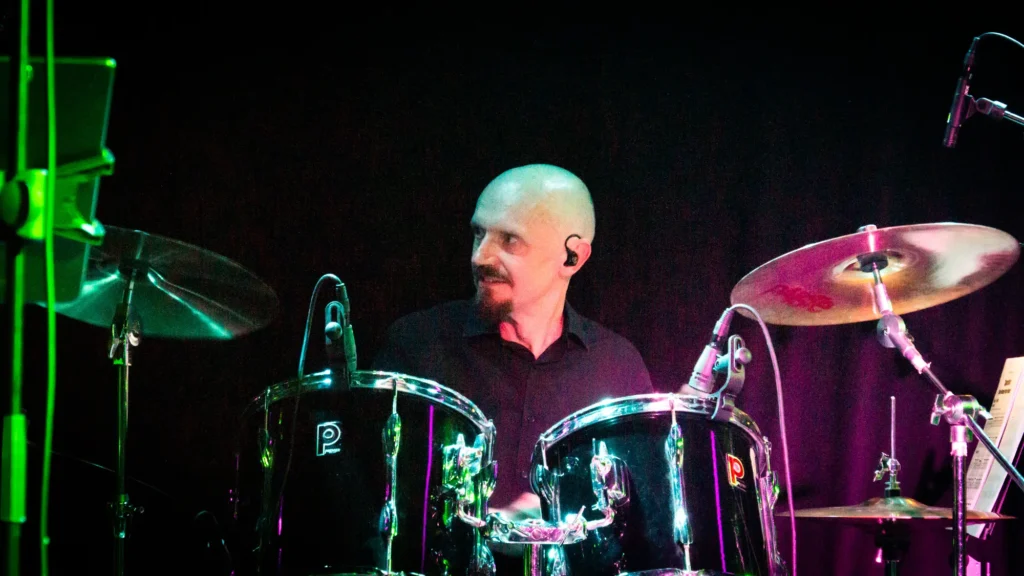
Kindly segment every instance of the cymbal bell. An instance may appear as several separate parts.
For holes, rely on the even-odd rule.
[[[904,497],[892,497],[886,498],[876,497],[857,505],[796,510],[795,517],[799,518],[839,522],[849,524],[875,524],[887,521],[909,522],[916,523],[927,521],[934,523],[942,523],[942,521],[952,521],[952,509],[927,506],[913,499]],[[996,513],[971,510],[966,510],[967,523],[975,524],[1014,519],[1013,517]],[[788,511],[775,514],[781,517],[789,517]]]
[[[766,323],[799,326],[846,324],[880,319],[873,293],[874,278],[872,271],[863,272],[862,261],[882,259],[879,274],[891,300],[894,314],[904,314],[939,305],[978,290],[1000,277],[1018,260],[1021,245],[1013,236],[996,229],[978,225],[951,223],[934,223],[876,229],[870,225],[856,233],[808,245],[771,260],[746,275],[732,290],[732,304],[746,304],[756,309]],[[749,311],[739,309],[740,313],[750,317]]]
[[[106,235],[101,246],[91,248],[84,284],[77,300],[57,304],[55,312],[103,328],[110,328],[117,308],[121,304],[134,272],[135,279],[130,296],[130,311],[139,324],[141,336],[183,339],[232,339],[263,327],[277,315],[278,298],[270,287],[237,263],[205,249],[164,237],[135,230],[106,226]]]

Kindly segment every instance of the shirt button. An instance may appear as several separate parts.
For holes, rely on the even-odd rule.
[[[523,471],[525,472],[522,472],[522,477],[523,479],[527,479],[529,475],[527,471]]]
[[[530,423],[535,423],[536,421],[536,417],[532,416],[528,416],[527,421]]]

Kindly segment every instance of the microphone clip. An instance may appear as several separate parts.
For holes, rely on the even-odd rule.
[[[726,376],[726,381],[720,388],[710,394],[715,401],[715,408],[710,420],[726,422],[730,420],[736,407],[735,402],[736,397],[741,393],[745,379],[745,365],[752,361],[752,356],[740,335],[731,335],[728,341],[728,348],[726,353],[718,357],[714,367],[712,379],[718,374],[724,372]]]
[[[348,390],[351,375],[348,368],[348,361],[344,343],[344,337],[345,327],[348,323],[342,303],[337,301],[332,301],[325,307],[325,344],[328,368],[332,374],[332,379],[343,389]]]

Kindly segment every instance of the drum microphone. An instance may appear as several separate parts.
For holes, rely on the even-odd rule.
[[[711,341],[707,344],[695,365],[688,384],[692,388],[709,394],[712,389],[716,363],[719,355],[723,349],[729,329],[729,325],[735,309],[731,307],[725,311],[716,324],[713,332]]]
[[[958,81],[956,90],[947,120],[947,124],[943,144],[946,148],[955,148],[959,130],[963,121],[971,115],[969,108],[971,98],[968,93],[973,74],[972,68],[977,44],[980,37],[975,37],[972,42],[966,54],[962,73]]]
[[[339,358],[344,358],[346,369],[349,375],[356,371],[357,361],[357,355],[354,334],[350,319],[350,305],[346,285],[340,281],[336,286],[335,301],[330,302],[325,309],[325,342],[329,362],[332,367],[336,365]]]

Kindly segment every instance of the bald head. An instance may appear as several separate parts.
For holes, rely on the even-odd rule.
[[[480,194],[471,222],[474,238],[474,246],[471,262],[477,286],[477,303],[481,317],[503,322],[511,318],[518,322],[528,318],[552,318],[561,314],[570,279],[589,260],[595,229],[594,209],[589,192],[580,179],[564,169],[549,165],[534,164],[508,170],[490,182]]]
[[[555,228],[558,233],[566,237],[571,234],[579,234],[586,242],[592,242],[595,234],[595,216],[593,204],[589,191],[583,181],[571,172],[556,166],[544,164],[532,164],[507,170],[489,183],[478,198],[478,207],[483,203],[497,203],[509,208],[528,211],[541,221]]]

